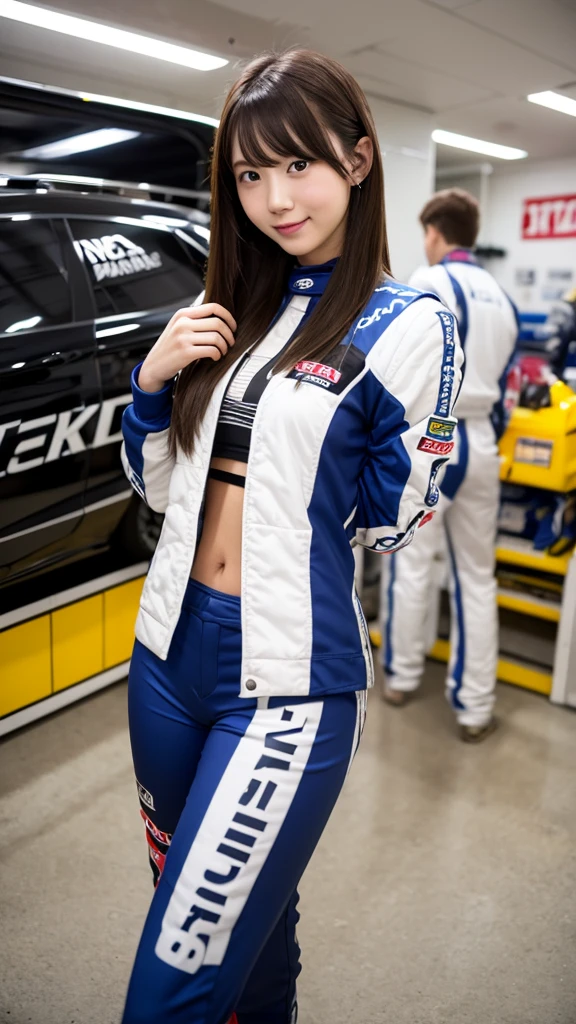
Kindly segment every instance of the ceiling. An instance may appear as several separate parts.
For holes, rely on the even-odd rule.
[[[163,0],[162,4],[137,0],[99,0],[97,20],[226,56],[232,62],[222,70],[203,73],[24,25],[0,19],[0,74],[49,84],[158,103],[218,116],[226,90],[238,72],[238,62],[264,49],[298,45],[311,46],[341,60],[353,72],[369,96],[380,97],[431,112],[437,127],[526,149],[531,160],[576,156],[576,119],[526,102],[526,94],[552,89],[576,96],[576,0],[353,0],[239,0]],[[58,0],[55,9],[94,19],[94,5],[83,0]],[[440,145],[438,152],[439,165],[480,159]]]

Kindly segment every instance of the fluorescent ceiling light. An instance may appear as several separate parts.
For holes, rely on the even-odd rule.
[[[527,98],[530,102],[541,105],[565,114],[576,116],[576,100],[553,91],[544,91],[544,92],[528,95]]]
[[[0,16],[78,38],[100,43],[198,70],[203,71],[218,69],[228,64],[227,60],[215,56],[146,36],[83,19],[23,3],[18,0],[0,0]]]
[[[138,101],[85,92],[79,92],[75,95],[88,102],[92,101],[105,103],[111,105],[143,112],[154,113],[202,123],[216,128],[220,125],[218,119],[186,111],[176,108],[170,108]],[[143,182],[139,187],[144,187]]]
[[[432,139],[437,143],[502,159],[513,160],[527,157],[528,153],[523,150],[497,144],[437,129],[432,132]]]
[[[123,129],[109,128],[96,130],[28,149],[22,152],[22,157],[48,160],[61,158],[74,154],[94,150],[127,141],[138,136],[140,132]]]

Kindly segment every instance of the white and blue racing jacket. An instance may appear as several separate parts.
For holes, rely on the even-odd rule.
[[[373,684],[373,665],[367,627],[355,588],[353,546],[358,543],[378,552],[393,552],[408,543],[436,506],[440,474],[453,446],[453,403],[459,387],[462,359],[454,315],[434,297],[388,280],[378,288],[342,342],[322,363],[303,360],[294,369],[271,376],[258,405],[253,425],[244,499],[242,553],[242,663],[240,697],[307,696],[362,689]],[[191,458],[180,451],[172,459],[168,446],[173,386],[153,394],[141,392],[133,376],[133,403],[123,414],[123,464],[133,486],[155,511],[166,513],[162,531],[143,591],[136,629],[137,638],[161,659],[166,659],[198,545],[205,489],[220,406],[238,360],[233,360],[214,390]],[[288,294],[271,329],[286,344],[323,293],[332,265],[298,269],[291,276]]]

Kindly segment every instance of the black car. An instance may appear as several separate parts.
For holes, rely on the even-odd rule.
[[[115,542],[136,559],[150,557],[157,538],[160,521],[131,493],[120,464],[121,415],[130,398],[130,372],[143,359],[176,309],[191,303],[202,289],[209,234],[205,212],[143,199],[135,186],[134,198],[90,189],[90,185],[56,186],[49,181],[8,178],[0,181],[0,585],[12,583],[65,562],[91,555]]]

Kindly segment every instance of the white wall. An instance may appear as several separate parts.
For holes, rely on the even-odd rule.
[[[425,262],[422,231],[418,218],[421,209],[433,191],[435,154],[431,136],[433,128],[433,115],[411,107],[390,102],[368,95],[368,100],[374,117],[383,155],[387,221],[393,275],[400,281],[406,281],[415,268]]]
[[[489,267],[523,312],[547,312],[555,294],[576,285],[576,238],[523,240],[521,236],[523,199],[576,193],[576,157],[571,159],[547,161],[496,169],[490,178],[484,238],[508,251],[506,259],[496,261]],[[535,282],[532,286],[521,285],[517,279],[517,271],[535,270]],[[572,270],[572,282],[559,279],[557,273]]]

